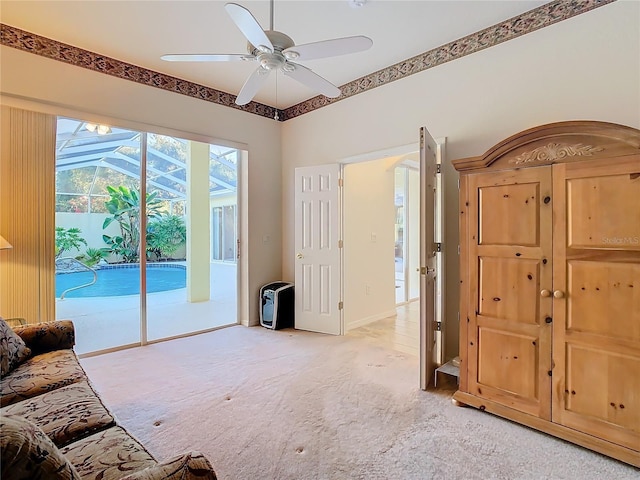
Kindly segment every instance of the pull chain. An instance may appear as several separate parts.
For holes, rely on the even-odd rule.
[[[279,120],[278,107],[278,73],[276,70],[275,75],[276,90],[275,95],[276,99],[275,106],[275,111],[274,120],[278,121]]]

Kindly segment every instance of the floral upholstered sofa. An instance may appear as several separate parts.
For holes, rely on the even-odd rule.
[[[73,349],[75,342],[75,333],[72,321],[58,321],[11,328],[0,316],[0,351],[1,355],[0,414],[1,479],[5,480],[22,479],[87,479],[104,480],[127,479],[216,479],[215,473],[209,462],[201,453],[189,452],[159,463],[134,437],[119,425],[94,390]]]

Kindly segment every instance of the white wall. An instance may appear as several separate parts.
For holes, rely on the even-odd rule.
[[[395,174],[392,161],[383,159],[354,164],[346,165],[344,169],[343,207],[344,273],[344,313],[345,331],[395,314],[394,246],[395,240],[394,228],[395,224],[394,191]]]
[[[282,176],[281,172],[280,125],[273,120],[200,100],[131,82],[2,46],[0,50],[0,91],[3,103],[54,113],[78,117],[88,120],[131,128],[142,128],[158,133],[173,134],[184,138],[248,149],[248,187],[247,198],[238,200],[248,202],[246,223],[250,231],[241,239],[243,251],[247,253],[248,270],[245,289],[241,289],[240,296],[248,299],[249,309],[240,308],[243,323],[259,324],[258,295],[260,286],[281,277],[282,260],[281,255],[281,196]],[[263,236],[269,236],[270,242],[262,243]]]
[[[293,280],[293,230],[294,167],[323,164],[364,153],[417,142],[420,126],[426,126],[434,138],[447,137],[446,192],[446,239],[450,245],[458,245],[457,174],[449,162],[453,159],[480,154],[503,139],[527,128],[551,122],[580,119],[607,121],[640,128],[640,3],[621,0],[499,45],[336,103],[316,111],[285,122],[282,129],[283,161],[283,273],[285,279]],[[455,248],[449,248],[446,267],[447,336],[445,355],[449,358],[457,352],[458,262]]]

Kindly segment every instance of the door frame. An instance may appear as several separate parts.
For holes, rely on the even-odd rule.
[[[437,332],[434,352],[429,353],[425,348],[424,336],[421,334],[421,359],[425,359],[428,355],[432,355],[435,365],[441,365],[444,360],[444,350],[447,321],[446,317],[444,289],[445,285],[445,264],[443,250],[438,257],[437,263],[440,273],[436,282],[439,293],[435,294],[440,297],[439,305],[436,309],[438,318],[442,326],[441,330]],[[342,165],[341,172],[345,165],[386,158],[384,157],[419,155],[421,143],[417,142],[343,158],[337,162]],[[445,240],[444,189],[444,181],[441,174],[437,183],[440,188],[436,197],[440,203],[440,213],[434,213],[441,228],[437,229],[436,240],[443,245]],[[444,171],[444,162],[446,151],[446,137],[434,138],[437,148],[437,162],[443,165],[439,171]],[[420,387],[426,390],[431,376],[423,368],[424,361],[420,360],[421,367],[420,382]],[[341,283],[342,283],[345,255],[342,251],[341,260]],[[423,178],[427,173],[424,168],[419,168],[420,174],[420,184],[423,185]],[[423,286],[425,282],[421,281],[421,287],[420,298],[424,297]],[[345,333],[344,315],[342,315],[342,332]],[[342,216],[343,207],[341,198],[340,212]],[[426,324],[426,320],[421,318],[421,323]],[[343,291],[343,301],[348,301],[344,297]],[[424,316],[421,308],[421,317]],[[423,243],[422,237],[419,242]],[[421,211],[421,221],[423,216]]]

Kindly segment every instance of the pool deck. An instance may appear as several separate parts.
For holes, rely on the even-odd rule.
[[[168,338],[237,323],[236,264],[211,263],[211,296],[209,301],[199,302],[187,302],[187,288],[147,294],[147,340],[152,341]],[[66,298],[62,300],[56,299],[56,318],[73,320],[76,331],[76,352],[80,355],[140,343],[140,295],[135,295],[123,296],[80,298]]]

